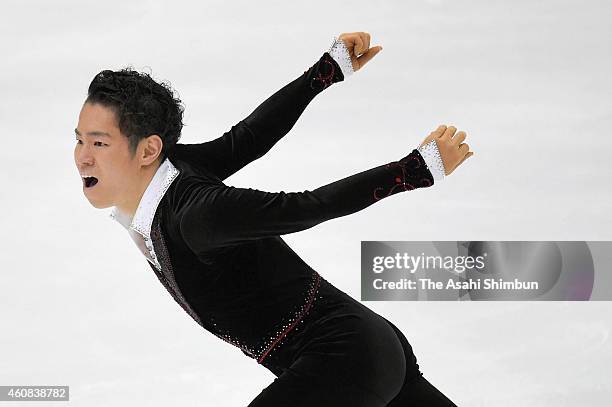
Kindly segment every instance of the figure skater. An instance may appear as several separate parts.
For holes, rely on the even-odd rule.
[[[178,144],[183,124],[184,105],[169,85],[128,67],[118,71],[105,70],[94,76],[78,118],[74,159],[82,179],[84,195],[95,208],[114,207],[110,215],[127,230],[153,271],[177,303],[203,328],[239,349],[277,376],[248,406],[255,407],[288,406],[349,407],[456,406],[422,375],[410,343],[395,325],[326,281],[288,246],[280,235],[302,231],[328,220],[352,214],[396,193],[433,186],[473,154],[465,142],[466,133],[443,124],[425,138],[419,147],[398,159],[304,192],[272,192],[228,186],[222,181],[269,151],[291,129],[314,96],[360,69],[383,48],[370,46],[370,34],[363,32],[341,34],[313,66],[275,93],[219,138],[196,144]],[[307,172],[315,163],[302,156],[298,167]],[[405,142],[397,140],[398,150]]]

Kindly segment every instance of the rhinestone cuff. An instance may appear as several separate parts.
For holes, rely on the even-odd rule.
[[[344,42],[336,37],[335,36],[333,41],[328,52],[339,65],[345,78],[350,75],[354,72],[349,52],[344,43]]]
[[[435,181],[444,179],[446,172],[435,140],[431,140],[430,142],[422,146],[417,149],[422,156]]]

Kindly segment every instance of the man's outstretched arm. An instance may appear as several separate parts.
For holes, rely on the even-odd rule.
[[[457,132],[454,126],[441,125],[428,136],[420,146],[398,161],[393,161],[347,177],[315,189],[301,192],[267,192],[249,188],[239,188],[222,184],[207,183],[195,184],[184,194],[184,206],[180,208],[179,230],[187,246],[197,255],[219,247],[237,244],[250,240],[292,233],[310,228],[322,222],[359,211],[389,196],[397,193],[431,186],[436,182],[441,181],[473,154],[465,140],[467,134],[463,131]]]
[[[305,109],[315,96],[334,83],[342,81],[360,67],[352,54],[364,51],[361,67],[366,53],[370,60],[380,49],[369,49],[369,34],[366,38],[362,33],[342,34],[339,38],[335,38],[328,51],[323,54],[318,61],[300,76],[269,97],[250,114],[217,139],[200,144],[176,144],[175,153],[188,155],[191,162],[204,167],[214,173],[219,179],[224,180],[251,162],[263,156],[283,137],[289,132]]]
[[[197,255],[219,247],[237,244],[249,240],[293,233],[310,228],[322,222],[347,215],[361,210],[391,195],[401,192],[432,186],[435,179],[418,149],[414,149],[411,153],[400,160],[381,165],[320,187],[315,189],[301,192],[268,192],[250,188],[241,188],[219,184],[196,184],[186,194],[185,206],[180,209],[181,215],[179,222],[180,231],[187,246]]]

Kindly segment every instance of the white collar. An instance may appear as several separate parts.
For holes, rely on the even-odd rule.
[[[146,240],[150,240],[150,233],[153,219],[160,201],[180,171],[166,158],[158,168],[142,197],[133,218],[122,212],[115,206],[109,216],[118,222],[129,231],[131,229],[142,235]]]

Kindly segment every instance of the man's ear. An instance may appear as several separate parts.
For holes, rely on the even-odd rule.
[[[140,153],[141,161],[143,165],[150,165],[161,156],[163,146],[163,142],[160,136],[156,134],[153,134],[141,140],[142,147],[142,151]]]

